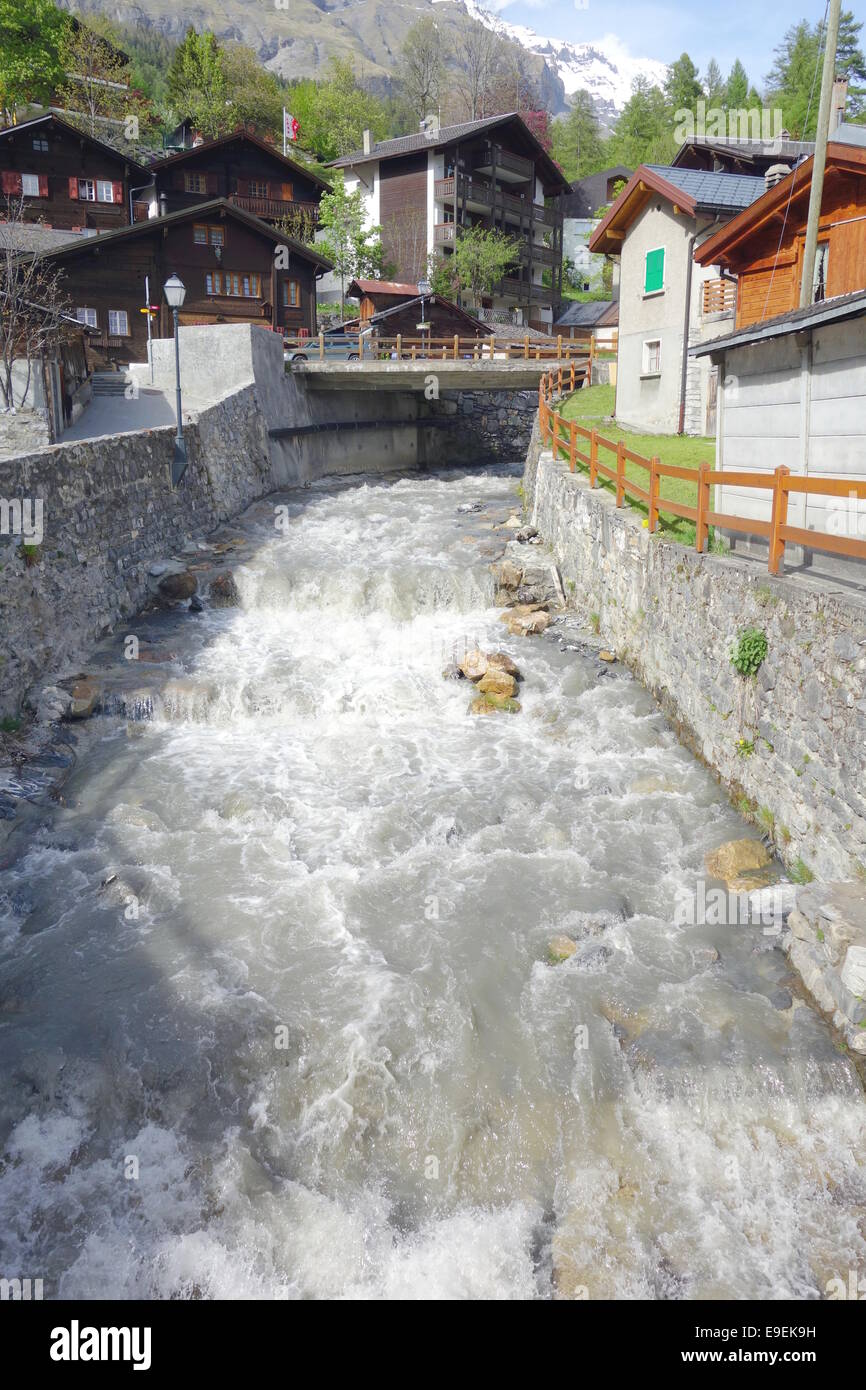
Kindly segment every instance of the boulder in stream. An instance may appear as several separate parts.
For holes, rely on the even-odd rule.
[[[480,692],[486,695],[502,696],[509,697],[514,696],[516,689],[516,682],[515,677],[503,670],[493,666],[489,666],[479,682],[477,687]]]
[[[216,575],[211,581],[209,587],[209,599],[212,607],[234,607],[240,605],[240,594],[233,574],[229,569]]]
[[[738,890],[745,887],[747,881],[757,871],[762,870],[771,864],[771,856],[765,845],[759,840],[744,838],[724,843],[705,857],[706,872],[712,878],[725,882],[728,887]],[[753,888],[761,885],[752,883],[748,885]]]

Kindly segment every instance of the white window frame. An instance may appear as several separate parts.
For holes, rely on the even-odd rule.
[[[108,335],[120,337],[129,336],[129,329],[128,312],[124,309],[108,309]],[[123,327],[116,326],[118,320],[122,320]],[[113,319],[116,323],[113,327]]]
[[[78,321],[90,327],[94,328],[98,328],[97,313],[96,308],[84,307],[77,307],[75,311],[75,316]]]
[[[27,197],[39,197],[39,176],[31,173],[22,173],[21,177],[22,181],[22,196]],[[30,180],[35,184],[35,188],[26,186],[26,180]]]
[[[114,195],[113,182],[110,180],[96,179],[96,201],[107,203],[114,203]],[[108,196],[104,196],[107,189]]]
[[[93,179],[78,178],[78,197],[80,201],[96,202],[96,185]]]
[[[34,151],[41,152],[49,152],[49,144],[47,138],[40,136],[34,137],[32,142]]]
[[[662,347],[662,341],[660,337],[643,340],[642,352],[641,377],[654,378],[661,375]],[[657,366],[653,369],[650,364],[651,348],[657,348]]]

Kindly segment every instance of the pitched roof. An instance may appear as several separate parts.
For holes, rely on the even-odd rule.
[[[348,297],[355,298],[364,295],[401,296],[405,298],[411,298],[418,295],[418,287],[416,283],[404,283],[363,278],[355,278],[350,283],[347,290]]]
[[[791,223],[791,210],[798,201],[805,204],[810,194],[814,156],[799,164],[790,174],[768,189],[764,186],[762,195],[704,242],[695,252],[695,260],[700,264],[730,265],[748,258],[751,238],[782,210],[787,221]],[[833,141],[827,147],[825,181],[837,174],[866,175],[866,147]]]
[[[565,218],[588,219],[594,217],[598,208],[609,201],[607,191],[610,180],[627,182],[634,170],[630,168],[619,164],[570,183],[572,192],[564,198],[562,208]]]
[[[243,222],[274,242],[289,246],[293,253],[327,271],[333,268],[332,262],[312,247],[278,231],[269,224],[222,198],[219,198],[157,218],[150,219],[94,236],[82,237],[74,243],[64,245],[46,253],[53,259],[64,258],[105,245],[141,236],[185,220],[200,220],[202,215],[216,213]]]
[[[303,176],[319,186],[322,191],[330,191],[331,185],[307,166],[284,155],[280,149],[247,130],[240,128],[226,135],[203,142],[154,161],[150,171],[154,174],[169,166],[173,167],[186,161],[207,154],[211,151],[236,141],[246,141],[275,158],[280,164],[295,173]]]
[[[361,148],[329,162],[329,167],[348,167],[373,161],[380,161],[431,148],[438,149],[458,142],[464,139],[518,121],[522,134],[534,146],[536,154],[544,163],[549,182],[557,185],[559,191],[567,193],[571,189],[563,173],[526,124],[518,111],[441,127],[437,134],[428,136],[422,131],[382,141],[373,141],[369,155]]]
[[[24,251],[48,251],[71,242],[89,239],[86,233],[46,227],[39,223],[7,222],[0,222],[0,248]]]
[[[749,164],[762,169],[775,162],[793,163],[800,158],[814,154],[814,142],[797,141],[788,139],[765,141],[722,136],[712,137],[695,137],[683,142],[672,162],[672,167],[689,167],[688,162],[704,152],[725,161]]]
[[[554,323],[554,328],[578,326],[584,327],[607,326],[618,321],[619,305],[617,301],[590,301],[588,302],[572,302],[566,310]]]
[[[832,298],[776,316],[689,350],[691,356],[703,356],[721,349],[750,344],[817,327],[833,321],[853,318],[866,315],[866,290],[860,290]]]
[[[50,112],[45,115],[0,129],[0,139],[8,138],[29,130],[51,123],[77,138],[94,146],[113,157],[116,161],[126,164],[146,177],[150,176],[150,170],[139,162],[116,147],[98,139],[77,126],[65,120],[54,112]]]
[[[733,216],[759,198],[765,189],[764,178],[754,176],[644,164],[638,168],[591,237],[589,243],[590,251],[618,255],[628,229],[655,193],[671,204],[675,211],[694,218],[701,214],[726,214]]]
[[[392,315],[415,305],[422,306],[439,306],[448,310],[466,322],[471,327],[488,335],[492,333],[493,329],[476,318],[449,299],[436,294],[432,294],[424,296],[417,296],[409,300],[378,311],[366,322],[375,323],[385,320]]]

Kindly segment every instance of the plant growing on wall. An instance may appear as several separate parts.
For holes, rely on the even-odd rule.
[[[731,662],[738,674],[745,678],[754,678],[767,655],[768,645],[766,634],[760,629],[749,627],[742,630],[731,652]]]

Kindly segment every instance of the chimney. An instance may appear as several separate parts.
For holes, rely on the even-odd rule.
[[[783,163],[779,163],[771,166],[765,171],[765,189],[768,190],[775,186],[790,174],[791,170],[789,166]]]
[[[363,153],[369,156],[372,152],[372,136],[370,128],[363,131]]]
[[[161,192],[159,196],[159,216],[162,217],[166,216],[168,211],[167,204],[167,195],[165,192]]]
[[[843,76],[835,79],[833,88],[830,127],[830,138],[845,119],[848,89],[848,78]]]

